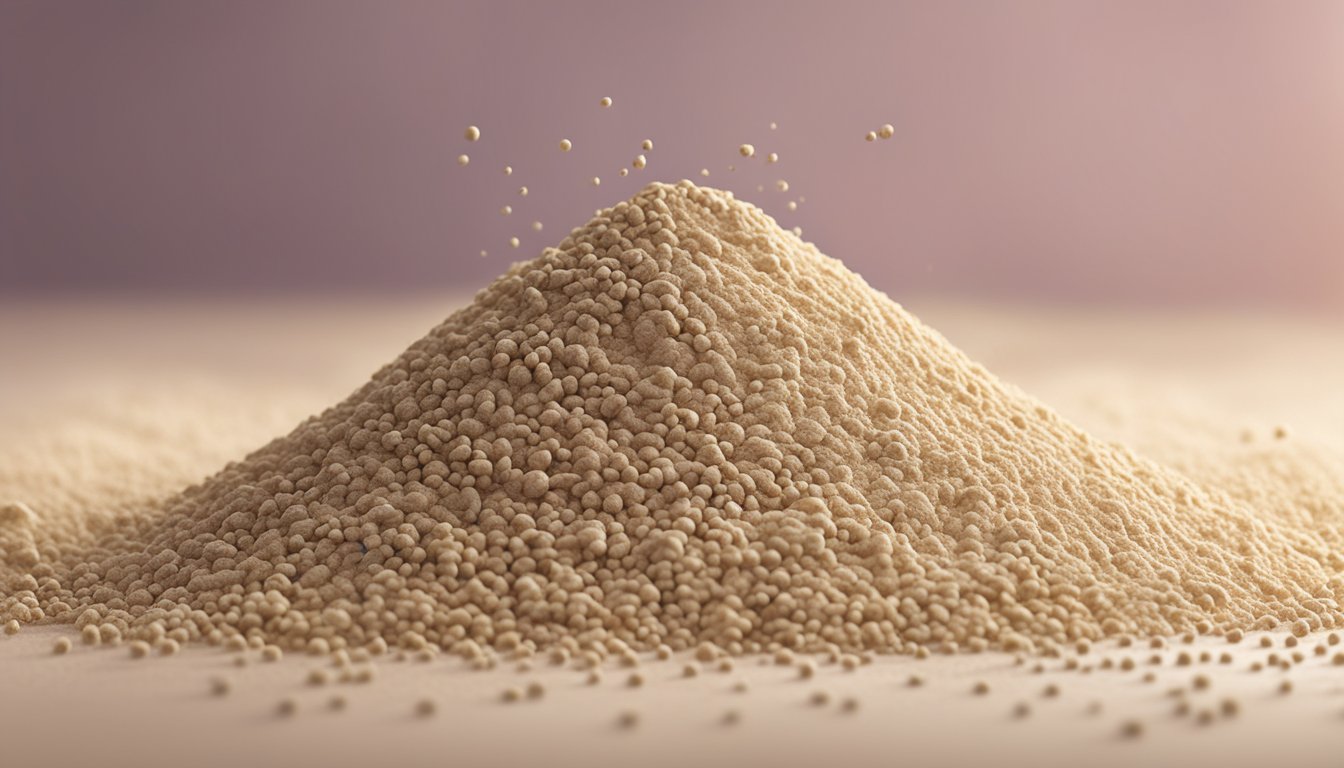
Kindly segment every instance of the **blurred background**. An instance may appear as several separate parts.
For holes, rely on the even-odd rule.
[[[1034,303],[1282,308],[1331,312],[1344,304],[1344,2],[1180,2],[858,2],[284,2],[0,0],[0,296],[465,294],[649,181],[694,177],[749,198],[897,298],[928,295]],[[646,137],[656,142],[645,169],[619,179]],[[896,127],[892,140],[865,143],[864,133],[888,122]],[[759,149],[750,163],[735,154],[744,141]],[[474,145],[462,138],[469,123],[484,133]]]

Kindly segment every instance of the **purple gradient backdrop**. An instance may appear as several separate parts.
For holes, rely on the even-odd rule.
[[[647,181],[682,179],[708,166],[712,183],[732,188],[896,296],[934,293],[1065,301],[1258,303],[1329,308],[1344,304],[1344,2],[904,2],[898,3],[496,2],[92,2],[0,0],[0,293],[211,291],[471,290]],[[782,155],[781,164],[725,171],[743,141]],[[647,170],[616,178],[646,136],[657,142]],[[862,133],[890,120],[898,129],[894,140],[865,144]],[[461,138],[472,122],[486,134],[473,146]],[[574,153],[555,150],[561,136],[575,141]],[[799,194],[807,199],[794,214],[784,205]],[[617,99],[610,111],[595,105],[603,94]],[[466,169],[453,161],[464,150],[474,158]],[[773,189],[780,177],[793,186],[788,196]],[[504,244],[515,233],[524,240],[517,252]]]

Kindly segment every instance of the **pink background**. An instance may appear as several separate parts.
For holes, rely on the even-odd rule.
[[[459,292],[477,287],[647,181],[679,179],[708,166],[712,181],[756,202],[895,296],[948,294],[1030,301],[1338,307],[1344,303],[1344,2],[763,2],[93,2],[0,0],[0,292],[25,295],[79,292]],[[781,164],[725,171],[742,141],[782,155]],[[647,170],[616,178],[646,136],[657,142]],[[868,145],[861,136],[886,121],[897,126],[896,138]],[[472,122],[486,134],[473,146],[461,138]],[[576,143],[569,155],[554,148],[562,136]],[[784,204],[800,194],[807,199],[794,214]],[[610,111],[596,107],[604,94],[617,99]],[[453,161],[464,150],[474,158],[465,169]]]

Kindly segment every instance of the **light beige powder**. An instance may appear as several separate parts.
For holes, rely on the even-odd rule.
[[[1087,435],[987,372],[855,275],[729,194],[682,184],[652,184],[531,261],[517,265],[341,403],[163,505],[139,508],[104,526],[44,525],[38,513],[17,502],[0,510],[0,618],[113,627],[130,640],[177,642],[244,635],[259,643],[312,652],[389,643],[411,650],[439,645],[484,660],[482,648],[559,647],[620,656],[632,648],[837,651],[1051,647],[1085,638],[1293,624],[1304,629],[1339,625],[1338,579],[1317,522],[1258,516],[1234,500]]]

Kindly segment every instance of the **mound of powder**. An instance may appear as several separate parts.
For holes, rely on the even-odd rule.
[[[1293,625],[1295,631],[1340,625],[1340,584],[1332,551],[1310,524],[1255,514],[1234,499],[1085,434],[977,365],[853,273],[726,193],[682,183],[653,185],[601,214],[533,261],[518,264],[344,401],[161,505],[97,528],[43,526],[40,513],[17,503],[0,509],[0,619],[111,625],[125,638],[221,641],[237,633],[291,649],[433,645],[448,648],[686,649],[708,642],[734,653],[779,649],[1038,648],[1100,636]]]

